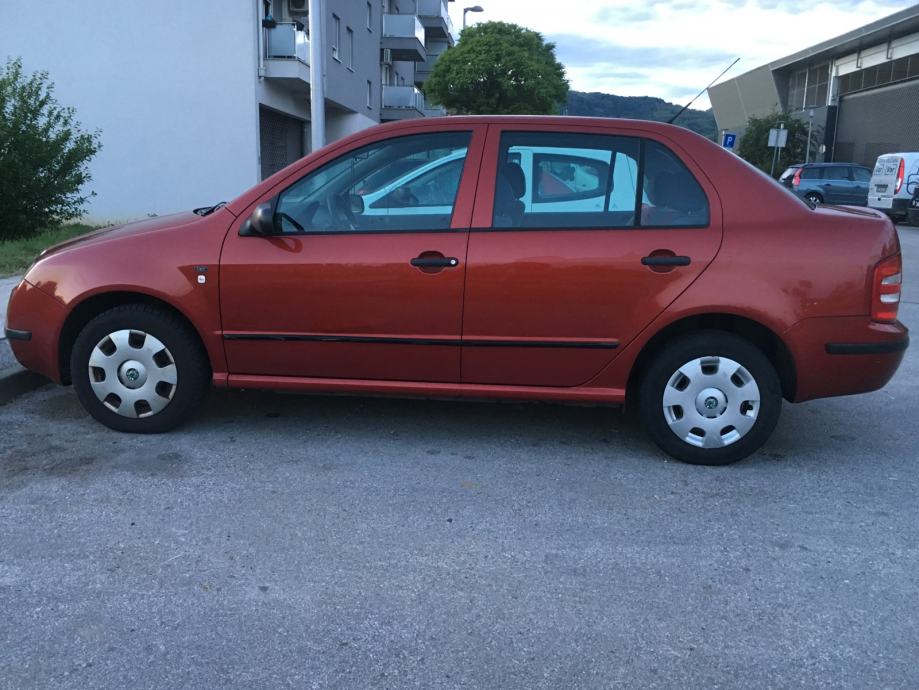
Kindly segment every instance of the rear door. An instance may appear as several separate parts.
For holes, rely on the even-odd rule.
[[[716,253],[721,241],[720,203],[701,170],[671,143],[651,136],[611,135],[604,129],[581,128],[574,134],[561,126],[490,126],[481,173],[468,251],[463,325],[462,380],[466,383],[554,386],[578,386],[590,380],[705,269]]]
[[[823,180],[821,186],[824,192],[824,198],[826,203],[831,204],[848,204],[853,202],[853,184],[849,177],[849,166],[831,165],[833,166],[822,166],[823,176]]]
[[[868,205],[874,208],[888,210],[892,209],[892,202],[895,192],[897,176],[901,160],[899,155],[883,155],[878,158],[869,184],[868,199]]]

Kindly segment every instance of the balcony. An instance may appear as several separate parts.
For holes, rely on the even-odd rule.
[[[421,85],[430,75],[434,68],[435,63],[446,50],[449,44],[445,41],[431,41],[429,40],[426,45],[426,57],[424,61],[416,63],[415,68],[415,83]]]
[[[383,14],[383,23],[382,48],[391,51],[392,60],[418,62],[423,61],[426,56],[424,43],[425,39],[425,30],[417,16],[406,14]]]
[[[309,59],[309,41],[306,32],[297,28],[298,24],[293,22],[279,22],[276,26],[266,29],[265,50],[265,77],[275,79],[292,90],[307,92],[310,78]]]
[[[448,40],[451,45],[453,44],[453,25],[444,0],[417,0],[417,11],[421,22],[430,37]]]
[[[422,92],[414,86],[402,86],[382,85],[382,106],[381,117],[385,120],[396,120],[416,118],[424,116],[425,102]]]

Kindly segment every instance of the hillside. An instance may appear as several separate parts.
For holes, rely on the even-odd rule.
[[[656,97],[632,97],[593,92],[570,91],[567,106],[567,114],[572,115],[641,119],[666,122],[678,112],[682,106],[670,103]],[[699,133],[716,141],[717,130],[712,110],[701,111],[690,108],[685,111],[675,123]]]

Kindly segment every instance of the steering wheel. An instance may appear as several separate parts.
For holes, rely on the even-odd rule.
[[[345,201],[340,196],[333,194],[329,194],[325,200],[325,204],[333,223],[340,222],[346,224],[350,230],[357,230],[356,219]]]

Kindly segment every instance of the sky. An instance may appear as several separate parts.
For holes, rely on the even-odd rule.
[[[830,2],[805,0],[569,0],[457,0],[448,4],[457,33],[462,26],[463,8],[480,4],[484,12],[467,14],[467,25],[490,20],[510,21],[537,31],[556,45],[556,54],[565,67],[572,89],[630,96],[654,96],[682,104],[692,98],[736,58],[742,58],[721,80],[731,78],[911,6],[913,2],[890,0],[834,0]],[[711,107],[705,93],[691,107],[703,109]]]

